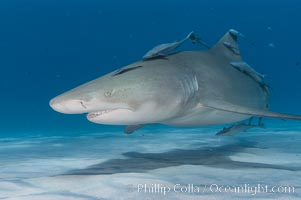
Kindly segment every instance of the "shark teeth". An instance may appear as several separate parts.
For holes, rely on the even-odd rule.
[[[90,119],[100,116],[113,111],[117,109],[110,109],[108,110],[104,110],[96,112],[90,113],[88,113],[87,117]]]

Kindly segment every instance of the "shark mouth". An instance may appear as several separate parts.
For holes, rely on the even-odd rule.
[[[99,116],[103,115],[107,113],[109,113],[117,109],[111,109],[109,110],[105,110],[96,112],[88,113],[87,117],[88,119],[92,119]]]
[[[103,110],[95,112],[88,113],[87,115],[87,119],[93,121],[93,119],[95,119],[105,116],[109,114],[117,115],[126,113],[133,112],[132,110],[123,108],[117,108],[115,109],[111,109]]]

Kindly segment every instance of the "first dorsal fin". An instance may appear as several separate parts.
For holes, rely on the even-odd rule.
[[[227,57],[229,60],[234,61],[238,61],[242,60],[241,58],[239,49],[238,44],[238,39],[239,35],[235,34],[233,33],[235,33],[233,29],[231,29],[212,47],[211,50],[212,52],[219,55],[223,55]]]

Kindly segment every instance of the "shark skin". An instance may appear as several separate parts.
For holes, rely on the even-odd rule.
[[[135,130],[143,125],[156,123],[175,126],[201,126],[225,124],[241,121],[253,116],[300,120],[300,116],[284,114],[269,111],[269,94],[267,90],[262,88],[260,84],[249,76],[233,67],[231,62],[242,62],[237,42],[237,36],[227,32],[210,50],[192,51],[184,51],[152,59],[138,61],[66,92],[52,99],[49,105],[56,111],[68,114],[80,114],[87,113],[87,119],[92,122],[101,124],[120,125],[132,126],[130,130]]]

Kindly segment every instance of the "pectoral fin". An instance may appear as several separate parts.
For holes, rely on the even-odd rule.
[[[219,110],[230,112],[247,115],[260,117],[277,118],[284,119],[301,120],[301,116],[295,115],[285,114],[281,113],[273,112],[266,110],[248,107],[237,105],[227,102],[219,100],[211,100],[203,103],[202,104],[203,106],[214,109]]]
[[[137,130],[145,126],[146,125],[128,125],[130,126],[126,126],[124,129],[124,133],[129,134],[131,134]]]

